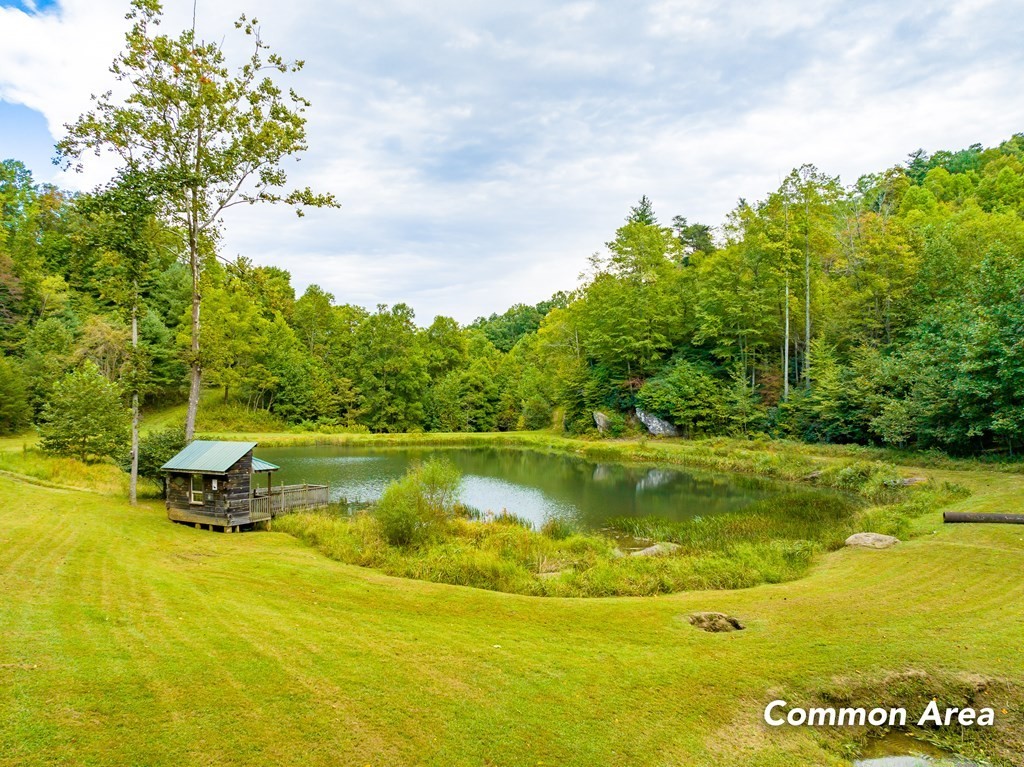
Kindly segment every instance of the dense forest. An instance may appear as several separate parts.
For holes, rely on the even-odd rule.
[[[366,308],[344,303],[314,284],[298,297],[285,268],[218,259],[214,242],[203,252],[201,362],[204,386],[238,409],[269,413],[292,425],[323,430],[476,431],[553,428],[581,434],[595,430],[594,411],[601,411],[613,436],[638,429],[636,410],[664,418],[686,435],[734,434],[940,449],[954,453],[1015,452],[1024,440],[1024,133],[994,147],[912,154],[905,165],[862,177],[851,187],[809,165],[796,169],[762,201],[741,201],[716,230],[678,216],[665,226],[645,196],[626,216],[577,287],[534,306],[521,305],[464,326],[441,315],[422,328],[406,304]],[[147,408],[179,403],[188,394],[192,279],[180,231],[145,207],[118,205],[123,183],[80,195],[35,182],[23,164],[9,159],[0,166],[0,431],[14,434],[50,417],[62,382],[70,375],[102,377],[122,393],[139,392]],[[129,306],[135,306],[139,345],[133,346]]]

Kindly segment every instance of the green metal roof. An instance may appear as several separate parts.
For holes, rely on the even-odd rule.
[[[190,472],[225,473],[241,458],[258,444],[254,442],[215,441],[195,440],[162,466],[160,470]]]
[[[276,465],[256,457],[253,457],[252,462],[252,470],[255,472],[273,471],[281,469]]]

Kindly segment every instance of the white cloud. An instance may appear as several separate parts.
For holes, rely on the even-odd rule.
[[[227,222],[224,251],[289,268],[299,290],[315,280],[342,301],[413,304],[422,323],[443,312],[464,320],[573,286],[590,253],[601,248],[641,193],[652,197],[663,222],[675,214],[717,225],[739,197],[762,198],[791,168],[808,161],[846,180],[893,165],[919,146],[934,149],[997,142],[1024,126],[1024,106],[1013,98],[1024,55],[1013,34],[1024,16],[1012,0],[979,0],[950,4],[791,0],[764,2],[666,0],[631,6],[582,2],[564,4],[527,0],[513,6],[452,0],[426,5],[405,0],[339,3],[199,0],[199,31],[231,38],[231,20],[243,10],[259,17],[273,49],[308,61],[295,86],[313,101],[309,124],[310,152],[292,168],[292,181],[336,192],[343,210],[312,212],[303,220],[284,210],[235,209]],[[32,15],[0,7],[0,97],[41,111],[54,133],[88,106],[88,95],[110,86],[107,66],[122,44],[124,1],[66,0],[59,14]],[[168,32],[191,23],[191,2],[168,2]],[[59,180],[88,186],[107,172],[100,167],[91,176]]]

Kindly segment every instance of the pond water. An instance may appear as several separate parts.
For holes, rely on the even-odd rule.
[[[339,446],[315,446],[279,448],[258,448],[255,455],[283,467],[274,476],[274,483],[329,484],[331,500],[375,501],[388,483],[402,476],[413,462],[441,456],[453,462],[463,475],[461,502],[482,512],[507,510],[538,525],[552,517],[559,517],[585,528],[598,529],[607,518],[654,516],[678,522],[700,516],[738,511],[753,502],[795,490],[790,486],[743,476],[700,472],[650,466],[591,462],[576,457],[505,448],[376,448]]]
[[[853,762],[853,767],[980,767],[980,763],[951,756],[932,745],[899,732],[892,732],[882,737],[870,741],[861,758]]]

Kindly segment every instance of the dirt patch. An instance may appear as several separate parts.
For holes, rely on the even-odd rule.
[[[697,628],[707,632],[716,633],[730,632],[740,630],[744,630],[745,626],[737,619],[722,613],[716,612],[698,612],[690,615],[688,619],[689,623]]]

